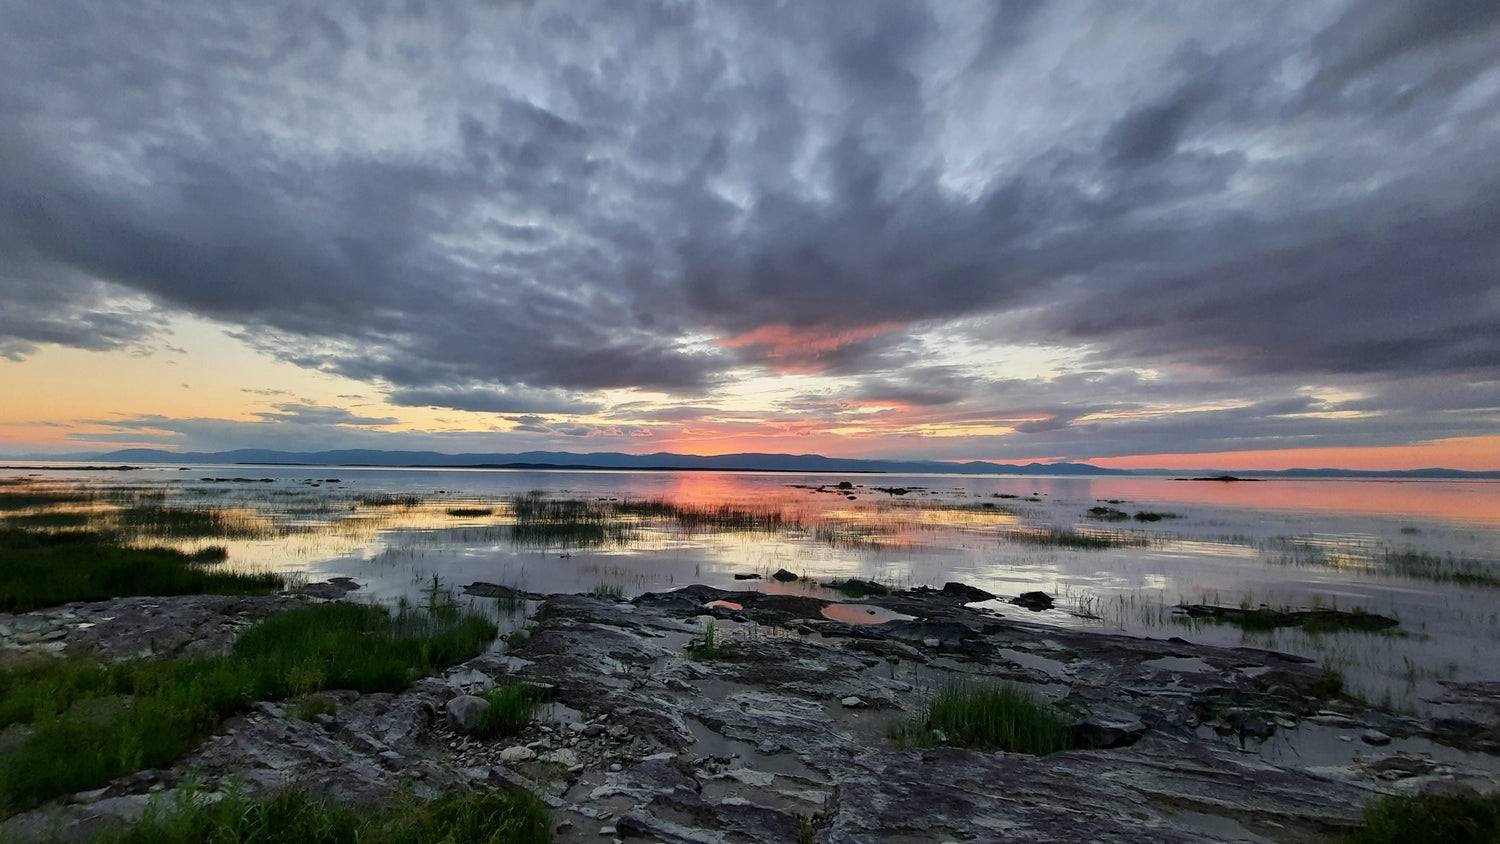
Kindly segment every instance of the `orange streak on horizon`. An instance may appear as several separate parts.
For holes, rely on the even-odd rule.
[[[1297,468],[1339,468],[1376,471],[1418,469],[1438,467],[1474,471],[1500,471],[1500,435],[1437,440],[1402,446],[1310,448],[1244,451],[1207,452],[1187,454],[1156,454],[1092,459],[1088,462],[1107,468],[1221,469],[1270,470]]]

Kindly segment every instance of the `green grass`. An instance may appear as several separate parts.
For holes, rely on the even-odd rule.
[[[942,689],[928,702],[924,718],[917,723],[892,726],[888,736],[899,746],[931,746],[943,743],[956,746],[1043,755],[1075,747],[1071,724],[1052,707],[1017,689],[1008,687],[972,687],[955,683]]]
[[[111,535],[86,532],[46,532],[0,529],[0,612],[21,612],[68,602],[102,600],[114,597],[141,595],[161,596],[205,593],[224,594],[264,594],[286,587],[283,578],[274,574],[244,574],[215,571],[205,564],[225,559],[222,547],[212,546],[191,556],[171,549],[120,547]]]
[[[624,594],[624,587],[618,584],[612,584],[601,581],[595,584],[591,591],[593,595],[604,597],[622,598]]]
[[[490,705],[477,731],[479,735],[490,737],[512,736],[522,731],[532,720],[539,705],[547,700],[547,690],[534,685],[522,683],[505,683],[496,686],[486,697]]]
[[[171,764],[229,716],[259,700],[280,699],[336,688],[368,692],[397,692],[416,678],[477,655],[491,642],[497,630],[486,618],[449,611],[390,613],[381,607],[332,602],[290,610],[247,630],[227,657],[164,661],[135,660],[106,666],[80,659],[42,664],[0,674],[0,724],[31,723],[31,733],[0,757],[0,816],[12,814],[56,796],[96,787],[127,773]]]
[[[551,841],[550,814],[545,802],[525,792],[475,792],[422,801],[406,796],[377,812],[364,811],[328,800],[318,800],[290,790],[257,802],[233,793],[212,804],[197,798],[187,790],[180,799],[151,806],[139,820],[123,831],[103,833],[88,840],[94,844],[276,844],[293,841],[302,844],[393,844],[419,841],[446,844],[527,844]]]
[[[1500,841],[1500,796],[1418,794],[1382,797],[1364,810],[1364,828],[1341,839],[1346,844],[1405,844],[1422,841],[1443,842],[1447,844],[1493,844]]]
[[[1309,695],[1321,699],[1329,699],[1341,697],[1344,693],[1345,681],[1341,673],[1334,669],[1325,667],[1319,678],[1310,685],[1307,691]]]
[[[703,637],[694,641],[689,649],[689,657],[694,660],[710,660],[723,658],[726,654],[726,648],[717,642],[716,637],[715,625],[711,622],[706,625]]]

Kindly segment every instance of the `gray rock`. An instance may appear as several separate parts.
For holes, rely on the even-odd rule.
[[[483,721],[490,707],[490,703],[483,698],[472,695],[459,695],[448,701],[445,707],[448,726],[458,732],[470,733],[476,730]]]
[[[869,705],[860,698],[856,696],[848,696],[841,699],[840,703],[844,708],[853,709],[863,709]]]
[[[1145,732],[1148,726],[1134,713],[1115,706],[1100,705],[1095,707],[1073,724],[1074,737],[1080,746],[1092,748],[1116,748],[1135,743]]]
[[[530,748],[525,746],[513,746],[505,749],[500,756],[501,761],[508,764],[533,760],[536,756],[536,752]]]
[[[1360,734],[1360,739],[1365,743],[1374,746],[1385,746],[1391,744],[1392,740],[1391,736],[1377,730],[1369,729]]]

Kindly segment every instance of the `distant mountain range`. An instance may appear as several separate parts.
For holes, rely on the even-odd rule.
[[[923,474],[1128,475],[1125,471],[1102,468],[1083,463],[1033,463],[1022,465],[973,461],[969,462],[866,460],[807,455],[752,453],[700,456],[662,452],[643,455],[607,452],[581,454],[568,452],[479,453],[451,454],[427,451],[340,450],[313,452],[288,452],[259,449],[245,449],[223,452],[173,452],[155,449],[125,449],[84,458],[114,463],[183,463],[466,468],[684,470]]]
[[[71,455],[65,459],[117,463],[182,463],[335,466],[553,469],[684,470],[910,474],[971,474],[1077,476],[1119,476],[1140,475],[1197,477],[1227,474],[1222,470],[1120,470],[1073,462],[1010,464],[981,461],[957,462],[836,458],[813,454],[744,453],[702,456],[661,452],[643,455],[608,452],[583,453],[536,451],[517,453],[477,453],[449,454],[429,451],[339,450],[311,452],[291,452],[263,449],[245,449],[217,452],[178,452],[139,448],[113,451],[105,454]],[[1465,479],[1500,480],[1500,471],[1477,472],[1440,468],[1381,471],[1300,468],[1276,471],[1238,470],[1231,473],[1238,477],[1272,478]]]

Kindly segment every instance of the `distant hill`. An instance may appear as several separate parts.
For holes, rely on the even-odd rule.
[[[87,458],[92,460],[135,463],[189,463],[409,467],[506,468],[544,469],[562,468],[658,470],[693,470],[913,474],[1113,475],[1127,475],[1132,473],[1079,463],[1053,463],[1005,464],[977,461],[966,462],[867,460],[810,455],[751,453],[703,456],[659,452],[645,455],[604,452],[582,454],[567,452],[480,453],[450,454],[428,451],[341,450],[312,452],[288,452],[260,449],[245,449],[222,452],[173,452],[155,449],[123,449]]]

